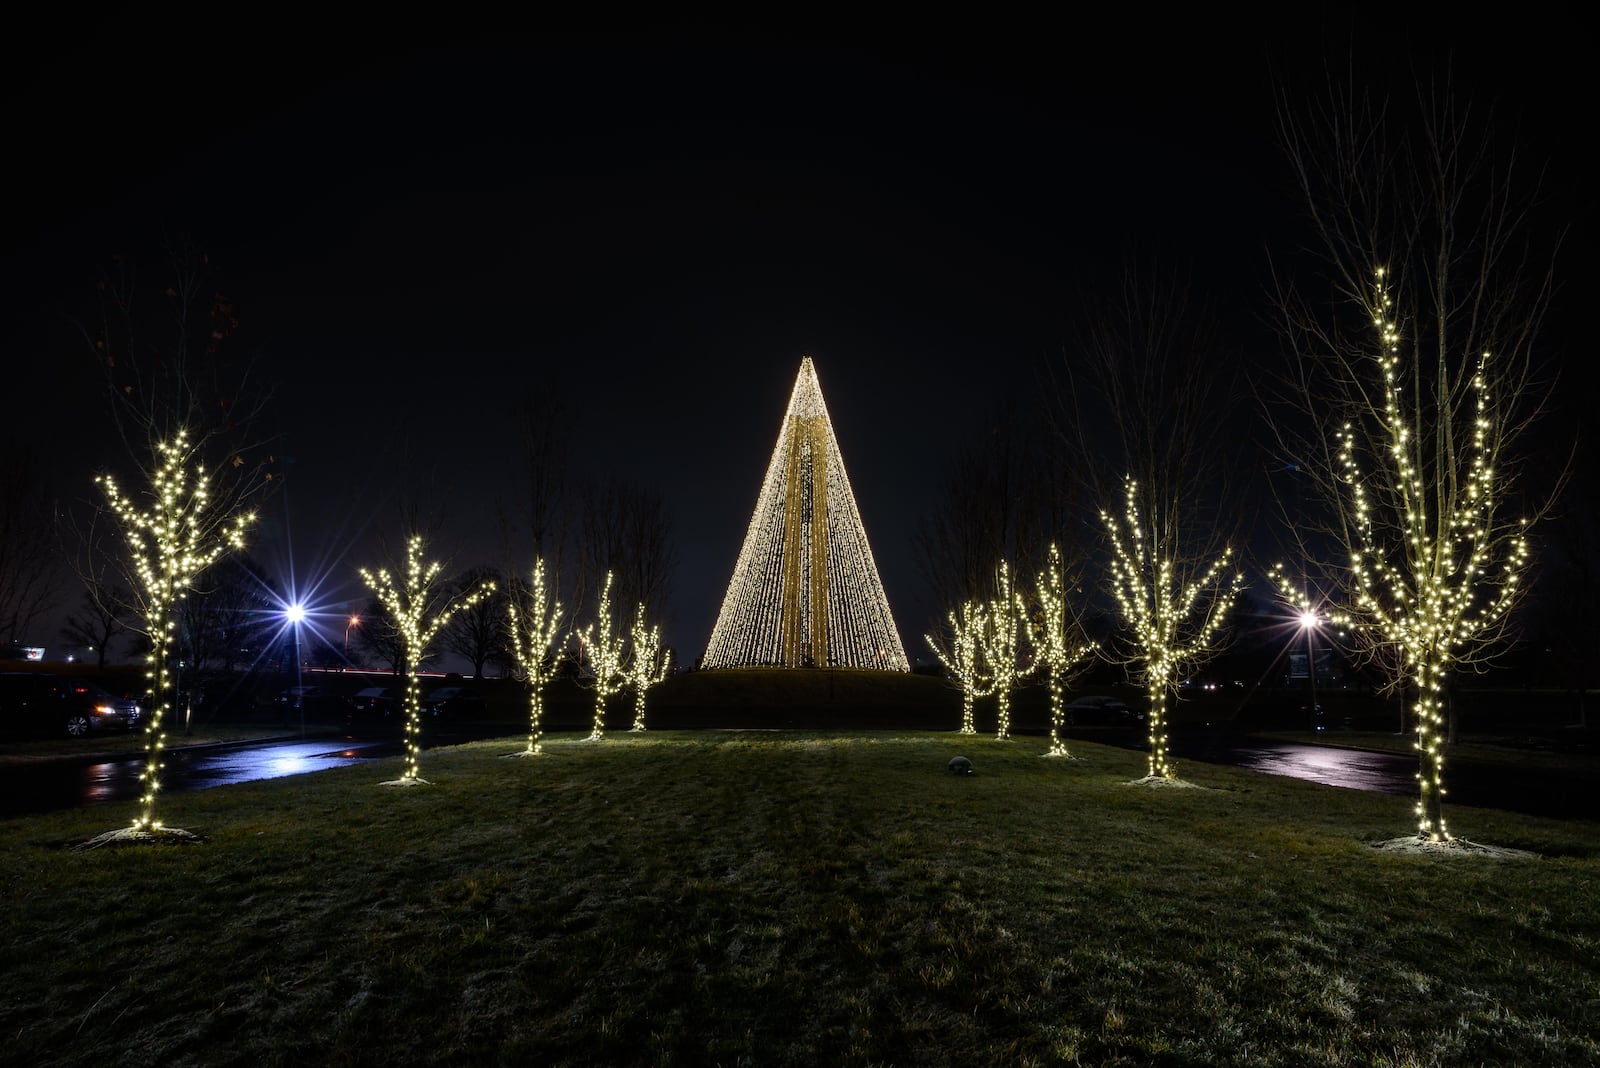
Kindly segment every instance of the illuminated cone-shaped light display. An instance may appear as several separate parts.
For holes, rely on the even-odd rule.
[[[907,671],[909,667],[863,527],[811,359],[807,356],[802,363],[748,531],[707,650],[704,664],[710,668],[758,665],[863,667]]]

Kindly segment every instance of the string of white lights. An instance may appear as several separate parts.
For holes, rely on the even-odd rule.
[[[361,576],[391,615],[401,638],[407,682],[405,698],[406,720],[404,730],[406,765],[402,777],[394,782],[401,785],[421,784],[427,782],[420,777],[421,721],[420,685],[417,672],[433,639],[455,614],[478,603],[493,593],[495,583],[486,580],[477,588],[446,604],[430,619],[426,618],[431,605],[438,600],[436,585],[442,564],[424,560],[422,536],[414,535],[408,540],[405,576],[398,580],[385,567],[374,572],[364,568],[358,569]]]
[[[631,731],[638,732],[646,731],[646,694],[650,688],[664,681],[670,670],[671,651],[662,652],[660,625],[647,627],[645,607],[642,603],[638,607],[630,635],[631,650],[627,670],[628,685],[633,689],[635,696],[635,714]]]
[[[1112,587],[1125,625],[1132,635],[1147,692],[1149,737],[1148,768],[1151,777],[1174,778],[1174,770],[1168,759],[1167,704],[1169,693],[1187,669],[1213,655],[1223,620],[1243,585],[1242,573],[1225,583],[1222,576],[1233,554],[1229,546],[1191,582],[1182,584],[1174,558],[1177,547],[1158,536],[1147,536],[1142,524],[1136,483],[1130,476],[1125,483],[1124,513],[1121,521],[1102,510],[1101,517],[1109,532],[1113,548]],[[1203,595],[1198,619],[1192,618]]]
[[[587,626],[579,637],[580,645],[587,656],[592,674],[592,684],[595,694],[595,707],[592,732],[588,740],[599,741],[604,737],[606,700],[621,690],[628,679],[624,664],[625,633],[613,631],[610,596],[614,575],[608,571],[600,596],[596,621]]]
[[[229,550],[242,548],[244,530],[256,520],[253,514],[230,516],[212,514],[212,501],[203,467],[186,430],[180,429],[167,441],[155,444],[147,508],[123,492],[110,474],[96,478],[123,533],[130,563],[143,593],[143,615],[151,647],[147,657],[147,673],[153,702],[145,732],[146,758],[141,777],[140,809],[131,826],[134,831],[161,831],[162,823],[154,817],[166,737],[162,724],[171,706],[174,674],[171,662],[178,606],[197,577]]]
[[[869,667],[903,671],[910,669],[893,620],[811,359],[806,356],[801,365],[747,533],[706,652],[705,665],[712,668],[756,665]]]
[[[525,589],[515,590],[508,600],[509,627],[513,655],[528,687],[529,699],[530,732],[525,755],[532,756],[541,753],[543,689],[554,676],[558,663],[561,644],[558,640],[562,611],[560,603],[550,599],[545,577],[544,560],[538,557],[532,570],[531,581]],[[524,602],[519,609],[519,600]]]

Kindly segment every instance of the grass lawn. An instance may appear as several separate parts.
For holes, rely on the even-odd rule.
[[[429,751],[421,769],[433,788],[381,788],[400,760],[166,797],[167,821],[209,837],[205,845],[73,852],[70,846],[130,819],[131,803],[0,823],[0,887],[7,902],[0,981],[0,1061],[19,1064],[596,1063],[686,1064],[1592,1064],[1600,1059],[1600,825],[1453,808],[1451,826],[1471,839],[1543,853],[1527,861],[1388,855],[1365,844],[1403,834],[1412,823],[1407,802],[1195,763],[1179,772],[1210,790],[1153,790],[1122,785],[1144,772],[1141,754],[1079,742],[1080,761],[1041,760],[1042,738],[1000,743],[942,733],[656,732],[589,743],[558,734],[536,760],[504,760],[515,739]],[[952,778],[943,767],[956,752],[973,758],[977,775]]]

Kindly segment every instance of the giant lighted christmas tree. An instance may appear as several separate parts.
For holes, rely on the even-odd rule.
[[[704,659],[710,668],[760,665],[865,667],[904,671],[909,668],[882,586],[810,357],[802,362],[751,522]]]

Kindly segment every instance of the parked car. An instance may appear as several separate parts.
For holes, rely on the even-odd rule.
[[[482,718],[486,710],[486,704],[481,696],[461,687],[450,686],[438,688],[422,698],[422,710],[424,714],[436,718],[468,719]]]
[[[281,706],[287,706],[286,711],[310,714],[320,714],[334,712],[339,706],[338,700],[321,686],[311,685],[293,686],[281,692],[274,701]]]
[[[347,700],[351,716],[361,718],[389,718],[399,715],[402,709],[403,696],[391,688],[379,687],[363,688]]]
[[[19,673],[0,673],[0,730],[11,735],[66,735],[79,738],[103,731],[132,731],[138,727],[143,717],[143,711],[135,700],[116,696],[86,679],[45,673]]]
[[[1135,726],[1143,721],[1144,716],[1119,699],[1110,696],[1090,695],[1077,698],[1063,707],[1064,723],[1069,726]]]

